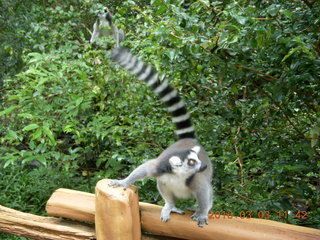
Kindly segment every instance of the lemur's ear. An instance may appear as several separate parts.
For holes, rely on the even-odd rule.
[[[112,16],[110,12],[107,12],[105,16],[107,23],[108,21],[109,26],[110,26],[114,25],[112,23]]]
[[[100,20],[98,17],[97,19],[93,26],[93,30],[92,35],[90,41],[91,44],[94,43],[99,36],[99,30]]]
[[[175,156],[172,156],[169,160],[170,164],[174,166],[181,166],[182,165],[182,161],[179,157]]]
[[[199,147],[201,146],[196,146],[191,149],[191,150],[197,154],[199,153],[201,148]]]

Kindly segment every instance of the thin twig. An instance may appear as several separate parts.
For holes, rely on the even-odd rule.
[[[266,20],[264,21],[271,20],[277,20],[274,18],[253,18],[256,20]]]
[[[255,69],[253,69],[253,68],[241,65],[236,65],[237,68],[245,69],[259,74],[260,76],[261,74],[263,78],[268,81],[272,82],[278,80],[278,79],[270,75]]]
[[[238,161],[239,167],[240,177],[240,181],[242,185],[244,184],[244,180],[243,165],[243,158],[241,156],[241,151],[238,147],[238,136],[241,130],[241,127],[238,127],[237,132],[234,138],[235,140],[234,146],[237,158],[236,159],[237,163]]]
[[[231,190],[224,187],[222,187],[222,189],[234,194],[240,198],[241,198],[251,203],[254,203],[255,201],[247,197],[234,192]]]

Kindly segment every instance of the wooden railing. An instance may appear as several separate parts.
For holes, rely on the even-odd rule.
[[[101,180],[96,186],[96,193],[92,194],[68,189],[59,189],[54,192],[47,203],[46,210],[49,215],[83,221],[88,223],[77,223],[50,217],[42,217],[11,210],[0,206],[0,232],[29,237],[35,239],[89,239],[108,240],[173,239],[208,240],[257,240],[271,240],[275,239],[288,240],[309,240],[320,239],[320,230],[281,223],[273,221],[253,218],[247,219],[242,219],[238,217],[214,219],[209,219],[209,224],[203,228],[199,228],[195,222],[190,219],[192,212],[188,212],[184,215],[171,214],[171,220],[165,223],[160,221],[161,207],[155,205],[139,202],[137,190],[133,186],[124,191],[122,188],[112,188],[108,186],[108,180]],[[147,232],[155,235],[145,235],[140,232]]]

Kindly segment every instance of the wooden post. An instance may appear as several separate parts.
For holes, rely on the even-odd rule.
[[[108,184],[111,180],[101,180],[96,184],[95,203],[95,217],[96,235],[98,240],[141,240],[141,230],[139,210],[139,205],[138,194],[136,188],[132,186],[125,190],[122,188],[117,188],[109,187]]]
[[[242,219],[238,217],[229,218],[209,219],[209,224],[203,228],[199,228],[196,223],[190,219],[190,212],[184,215],[172,214],[170,221],[165,223],[160,221],[160,217],[161,207],[154,205],[140,202],[141,226],[144,231],[159,235],[176,237],[186,239],[197,240],[195,239],[208,240],[257,240],[255,239],[264,240],[311,240],[320,239],[320,230],[282,223],[274,221],[253,218],[249,219]],[[81,201],[81,196],[83,195],[76,193],[79,191],[69,190],[74,192],[74,194],[68,194],[68,202]],[[78,208],[72,208],[71,203],[70,206],[69,212],[76,216],[80,216],[77,214]],[[63,216],[51,211],[50,214],[56,216]],[[91,208],[87,206],[83,206],[83,209]],[[50,197],[55,198],[56,192]],[[94,195],[92,194],[92,199],[94,199]],[[59,202],[58,198],[55,202]]]

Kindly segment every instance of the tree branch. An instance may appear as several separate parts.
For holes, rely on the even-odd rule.
[[[245,200],[251,203],[254,203],[255,201],[247,197],[234,192],[231,190],[227,188],[223,187],[222,189],[234,194],[240,198]]]
[[[245,69],[259,74],[259,76],[260,74],[262,78],[270,82],[272,82],[278,80],[278,79],[270,75],[255,69],[253,69],[253,68],[241,65],[236,65],[236,68]]]
[[[310,2],[307,0],[302,0],[303,4],[304,2],[306,6],[307,5],[310,9],[312,8],[314,4],[317,0],[312,0],[314,1]]]

